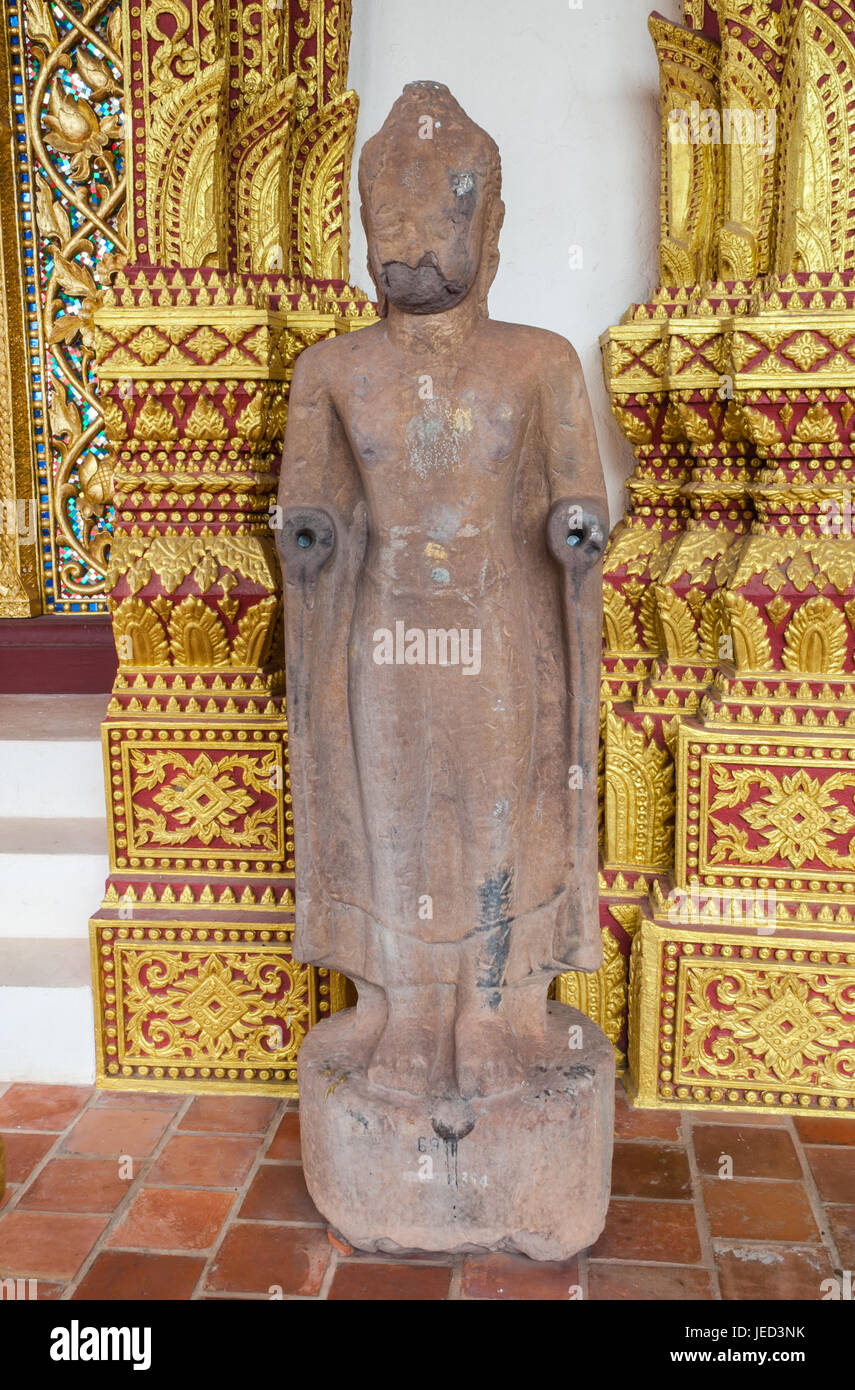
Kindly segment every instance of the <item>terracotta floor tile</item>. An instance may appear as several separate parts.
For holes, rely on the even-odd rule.
[[[240,1219],[322,1223],[324,1219],[317,1210],[308,1193],[301,1165],[282,1163],[265,1164],[261,1166],[250,1187],[239,1213]]]
[[[719,1176],[721,1156],[732,1158],[732,1178],[758,1178],[802,1179],[802,1171],[796,1151],[789,1133],[784,1129],[757,1127],[749,1129],[735,1125],[707,1125],[695,1123],[692,1130],[692,1138],[699,1168],[702,1173]]]
[[[55,1301],[59,1299],[64,1291],[66,1286],[65,1284],[49,1283],[39,1280],[37,1290],[37,1301]]]
[[[855,1271],[855,1206],[829,1206],[826,1210],[827,1214],[843,1267]]]
[[[138,1158],[150,1156],[171,1121],[170,1113],[162,1109],[91,1107],[78,1121],[63,1142],[63,1150],[67,1152],[108,1156],[118,1159],[120,1154]]]
[[[521,1255],[493,1253],[485,1255],[468,1255],[463,1260],[461,1294],[468,1299],[531,1301],[568,1301],[571,1288],[578,1288],[578,1262],[574,1259],[564,1262],[549,1262],[533,1261]]]
[[[809,1164],[823,1201],[842,1204],[855,1203],[855,1148],[826,1146],[822,1147],[811,1146],[806,1149]]]
[[[343,1260],[337,1267],[327,1299],[334,1301],[353,1300],[414,1301],[445,1300],[448,1294],[451,1274],[450,1268],[409,1264],[375,1264]]]
[[[146,1175],[146,1185],[236,1188],[241,1186],[252,1164],[258,1149],[258,1140],[253,1137],[235,1137],[220,1135],[190,1135],[176,1134],[168,1140],[162,1152]]]
[[[706,1270],[698,1268],[662,1265],[634,1265],[628,1262],[606,1262],[591,1259],[588,1268],[588,1299],[642,1301],[665,1300],[692,1301],[710,1300],[714,1297],[710,1276]]]
[[[56,1134],[4,1132],[1,1136],[5,1152],[6,1178],[9,1183],[23,1183],[56,1142]]]
[[[610,1205],[604,1231],[589,1253],[593,1257],[604,1259],[648,1260],[679,1264],[698,1264],[702,1260],[696,1225],[694,1205],[688,1202],[613,1199]]]
[[[20,1185],[15,1184],[11,1184],[7,1182],[0,1197],[0,1210],[11,1203],[13,1197],[18,1191]]]
[[[65,1283],[54,1283],[39,1279],[20,1278],[15,1280],[16,1287],[14,1297],[23,1301],[55,1301],[60,1298],[66,1287]],[[5,1289],[0,1289],[0,1300],[11,1301]]]
[[[798,1135],[804,1144],[841,1145],[855,1145],[855,1119],[826,1113],[818,1113],[813,1116],[795,1117],[794,1121]]]
[[[144,1254],[127,1251],[105,1251],[98,1256],[73,1295],[73,1300],[189,1300],[205,1265],[205,1258],[179,1255]]]
[[[615,1124],[615,1138],[658,1138],[666,1140],[680,1140],[680,1112],[652,1109],[634,1109],[631,1104],[621,1084],[619,1082],[616,1089]]]
[[[212,1291],[268,1294],[274,1286],[287,1295],[317,1296],[332,1250],[324,1228],[274,1226],[265,1224],[239,1223],[229,1229],[210,1271],[206,1288]]]
[[[794,1182],[774,1182],[763,1180],[703,1179],[702,1188],[712,1236],[762,1240],[769,1242],[810,1243],[819,1240],[819,1233],[802,1185]]]
[[[167,1252],[207,1249],[214,1243],[229,1213],[233,1200],[232,1193],[180,1188],[142,1188],[122,1221],[106,1242],[111,1247],[154,1249]]]
[[[714,1109],[687,1112],[691,1124],[722,1124],[731,1126],[736,1125],[749,1129],[772,1127],[781,1128],[784,1116],[780,1110],[753,1112],[735,1107],[718,1110]]]
[[[0,1275],[25,1275],[47,1280],[66,1281],[74,1276],[107,1224],[109,1217],[97,1215],[48,1214],[15,1210],[0,1218]]]
[[[719,1273],[721,1296],[726,1300],[812,1301],[822,1299],[821,1282],[833,1275],[824,1250],[801,1250],[763,1245],[741,1246],[737,1244],[715,1242],[715,1257]]]
[[[616,1196],[640,1196],[667,1199],[691,1198],[692,1192],[688,1159],[682,1146],[670,1145],[648,1141],[615,1141],[612,1174],[612,1193]]]
[[[0,1100],[0,1130],[25,1130],[57,1132],[64,1130],[80,1112],[92,1094],[92,1088],[67,1086],[12,1084]]]
[[[118,1163],[110,1159],[55,1158],[49,1162],[20,1200],[19,1209],[26,1210],[111,1213],[128,1193],[129,1181],[118,1178]]]
[[[278,1127],[275,1135],[266,1155],[266,1159],[287,1160],[300,1160],[301,1156],[300,1141],[300,1130],[299,1113],[295,1111],[288,1111],[283,1117]]]
[[[124,1108],[163,1109],[175,1113],[184,1104],[186,1097],[182,1095],[172,1095],[167,1093],[126,1091],[113,1092],[103,1091],[97,1093],[93,1103],[99,1108]]]
[[[202,1096],[195,1099],[182,1119],[179,1126],[182,1131],[198,1131],[260,1134],[266,1130],[275,1114],[278,1102],[260,1097],[234,1097]]]

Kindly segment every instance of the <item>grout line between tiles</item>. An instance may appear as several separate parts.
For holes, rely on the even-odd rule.
[[[701,1248],[702,1262],[710,1277],[713,1301],[721,1301],[722,1297],[719,1276],[708,1216],[703,1197],[703,1189],[700,1171],[694,1151],[692,1132],[693,1123],[690,1113],[682,1112],[680,1124],[691,1178],[697,1229]]]
[[[329,1293],[339,1265],[339,1252],[330,1244],[332,1254],[324,1273],[320,1288],[317,1295],[317,1301],[324,1301],[328,1300]]]
[[[234,1200],[215,1241],[210,1248],[205,1262],[193,1291],[190,1295],[190,1301],[197,1301],[202,1295],[209,1292],[205,1287],[211,1271],[229,1231],[239,1224],[238,1213],[258,1172],[266,1154],[284,1116],[289,1111],[288,1099],[278,1103],[265,1131],[257,1138],[256,1153],[242,1184],[235,1192]]]
[[[182,1116],[194,1098],[189,1095],[172,1115],[152,1152],[143,1158],[134,1158],[135,1176],[128,1185],[128,1190],[111,1215],[106,1225],[82,1264],[68,1283],[60,1297],[62,1301],[69,1301],[87,1275],[98,1256],[107,1248],[107,1240],[128,1213],[133,1201],[142,1187],[149,1170],[161,1153]],[[94,1105],[94,1095],[84,1109],[95,1109],[101,1114],[101,1108]],[[111,1110],[104,1106],[103,1113],[108,1114]],[[118,1161],[118,1155],[113,1155],[114,1160]],[[101,1154],[101,1158],[112,1156]]]
[[[843,1263],[832,1230],[831,1225],[805,1150],[805,1146],[794,1123],[793,1125],[793,1140],[803,1173],[803,1186],[818,1228],[822,1244],[829,1257],[833,1272],[839,1276],[843,1274]]]

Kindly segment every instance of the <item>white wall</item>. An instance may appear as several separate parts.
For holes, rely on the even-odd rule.
[[[612,420],[602,379],[598,337],[633,302],[646,299],[656,282],[659,180],[658,70],[646,23],[652,0],[582,0],[583,9],[571,9],[568,0],[354,0],[349,85],[359,93],[361,104],[352,190],[351,278],[370,290],[356,179],[356,163],[364,141],[378,129],[406,82],[428,78],[446,83],[469,115],[495,138],[501,151],[506,215],[501,242],[501,264],[490,298],[491,317],[541,326],[570,338],[580,355],[593,405],[614,522],[623,511],[623,481],[633,467],[632,451]],[[675,21],[681,19],[681,0],[655,0],[659,11]],[[568,247],[582,248],[582,269],[568,269]]]

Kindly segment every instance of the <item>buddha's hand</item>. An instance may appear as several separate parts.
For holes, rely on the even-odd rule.
[[[590,498],[566,499],[555,501],[549,512],[546,528],[547,543],[550,552],[562,567],[581,573],[595,565],[602,556],[607,539],[608,521],[604,505],[599,500]]]

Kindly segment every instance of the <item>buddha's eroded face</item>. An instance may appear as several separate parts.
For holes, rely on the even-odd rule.
[[[470,122],[465,126],[446,104],[432,102],[427,84],[423,93],[413,97],[413,88],[396,104],[384,128],[366,147],[361,174],[364,222],[368,241],[370,269],[380,294],[404,312],[434,315],[460,303],[475,284],[484,252],[485,217],[489,155],[482,132]]]

